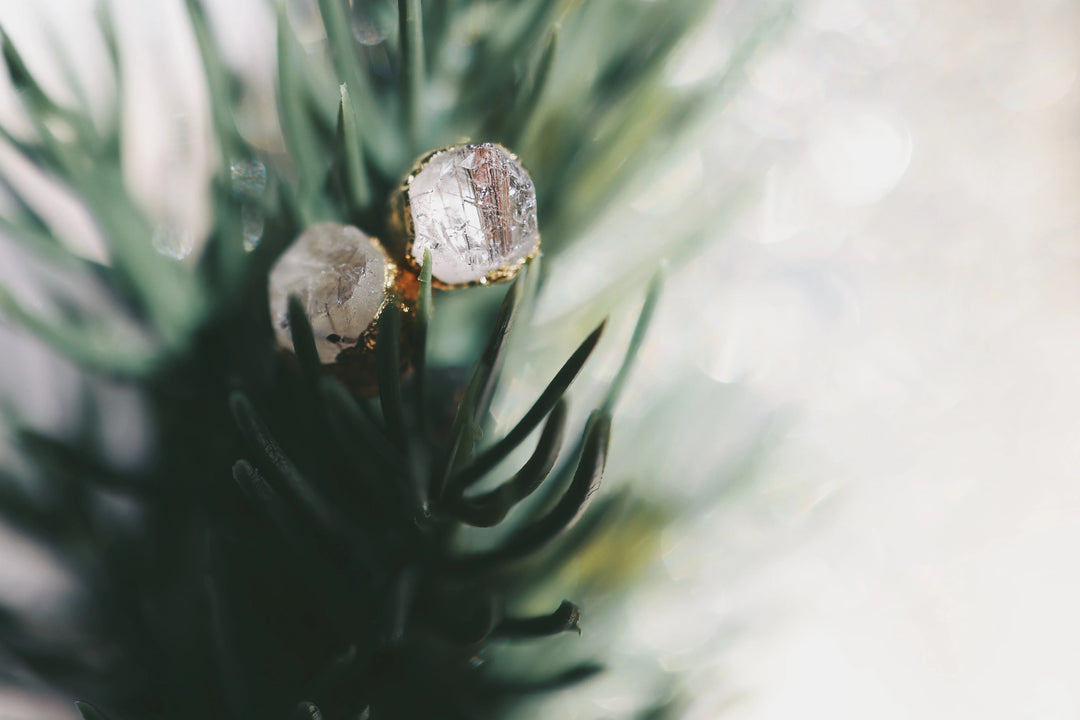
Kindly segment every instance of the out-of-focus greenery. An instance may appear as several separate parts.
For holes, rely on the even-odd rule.
[[[206,73],[217,152],[211,230],[194,263],[155,248],[156,227],[125,187],[119,110],[125,76],[106,5],[99,16],[118,90],[114,114],[101,124],[85,108],[60,105],[43,89],[6,34],[2,36],[4,61],[34,129],[28,136],[0,129],[4,141],[85,204],[107,244],[108,259],[90,260],[70,253],[54,234],[56,219],[22,195],[16,177],[3,179],[15,209],[0,221],[0,232],[59,275],[103,287],[108,303],[81,303],[58,288],[40,308],[0,288],[0,312],[93,374],[129,382],[147,398],[158,447],[152,459],[135,471],[109,467],[94,440],[92,407],[82,436],[61,440],[8,418],[31,469],[23,476],[0,469],[0,510],[10,524],[64,558],[85,587],[81,638],[44,637],[13,612],[0,612],[0,641],[11,657],[52,687],[95,704],[79,706],[86,718],[101,717],[97,704],[130,718],[320,716],[377,718],[498,717],[522,698],[586,679],[598,667],[550,660],[550,669],[517,676],[483,658],[489,645],[577,629],[578,609],[567,601],[545,616],[512,617],[504,610],[560,572],[585,573],[598,585],[616,586],[634,575],[633,558],[615,563],[608,549],[655,532],[659,516],[632,512],[623,542],[598,532],[624,504],[602,503],[569,533],[603,473],[611,413],[659,292],[654,285],[625,363],[579,435],[563,449],[567,389],[598,341],[600,330],[585,338],[517,426],[501,437],[484,437],[488,403],[511,369],[500,366],[511,320],[536,289],[536,265],[511,288],[498,314],[490,290],[446,322],[469,334],[473,373],[431,362],[425,351],[432,301],[429,277],[421,278],[420,309],[412,314],[389,313],[380,329],[378,402],[355,398],[319,373],[304,317],[292,308],[296,357],[276,354],[267,311],[266,275],[273,262],[303,228],[322,219],[348,223],[385,237],[388,198],[419,153],[466,140],[501,142],[518,154],[536,183],[545,252],[557,253],[580,237],[601,208],[650,168],[671,142],[734,76],[775,18],[771,14],[736,50],[727,73],[696,86],[675,89],[666,81],[666,63],[712,5],[705,0],[449,0],[445,2],[317,0],[326,42],[314,56],[293,33],[285,3],[277,3],[277,93],[283,153],[256,146],[243,133],[242,80],[226,63],[199,0],[185,0]],[[521,470],[500,486],[488,477],[543,424],[534,452]],[[500,526],[479,549],[456,543],[462,525]],[[399,349],[412,354],[413,376],[401,382]],[[495,319],[487,335],[477,318]],[[479,481],[489,493],[466,494]]]

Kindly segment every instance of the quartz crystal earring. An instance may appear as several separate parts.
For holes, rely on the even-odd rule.
[[[497,282],[513,278],[524,263],[539,252],[540,242],[537,220],[535,187],[528,173],[515,156],[499,144],[485,143],[459,146],[433,151],[418,161],[391,200],[390,226],[395,238],[397,255],[414,270],[419,270],[426,250],[431,253],[433,285],[444,289]]]
[[[318,357],[323,366],[359,394],[370,394],[376,387],[375,343],[379,316],[396,300],[408,305],[415,300],[415,280],[402,274],[378,241],[355,227],[327,222],[309,227],[274,264],[269,276],[269,293],[272,321],[279,346],[290,352],[294,351],[289,323],[288,298],[293,295],[299,298],[312,328]]]

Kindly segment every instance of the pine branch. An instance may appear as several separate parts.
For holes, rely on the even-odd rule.
[[[267,273],[300,231],[323,219],[358,225],[385,238],[388,198],[419,152],[465,139],[507,142],[533,172],[546,251],[554,254],[582,235],[596,210],[656,158],[645,142],[681,127],[700,90],[676,91],[662,79],[665,62],[709,6],[704,0],[558,2],[541,0],[428,3],[398,0],[398,30],[376,48],[356,43],[346,0],[318,0],[330,77],[316,77],[312,55],[289,26],[284,2],[278,2],[276,97],[286,156],[269,156],[243,134],[242,81],[225,61],[200,0],[184,0],[207,81],[217,152],[212,225],[205,247],[194,262],[168,257],[153,249],[154,222],[124,188],[117,109],[110,127],[97,128],[83,107],[65,108],[46,92],[7,35],[0,33],[3,60],[35,131],[29,140],[0,127],[4,142],[81,200],[107,239],[108,264],[73,257],[51,234],[53,220],[10,185],[14,209],[0,230],[59,273],[90,273],[102,281],[123,316],[56,298],[69,311],[53,318],[0,287],[0,317],[39,337],[94,377],[123,377],[144,395],[160,445],[150,463],[132,474],[102,464],[87,446],[15,427],[34,477],[21,479],[0,469],[0,514],[77,569],[96,654],[54,647],[0,607],[0,640],[26,667],[74,698],[84,720],[252,717],[502,718],[526,698],[584,682],[601,669],[557,654],[547,670],[491,673],[475,659],[510,642],[537,642],[579,627],[580,610],[568,600],[547,616],[515,617],[504,612],[565,562],[610,516],[613,501],[590,504],[603,476],[615,408],[659,295],[659,280],[649,290],[625,360],[579,437],[567,437],[574,406],[569,390],[601,340],[603,322],[584,338],[517,423],[500,437],[482,438],[483,419],[512,369],[502,367],[512,325],[526,330],[541,266],[532,260],[493,311],[493,292],[478,292],[451,317],[436,315],[429,254],[415,283],[416,305],[396,300],[380,315],[377,330],[377,402],[356,395],[325,372],[304,307],[294,297],[287,308],[293,353],[277,350],[267,308]],[[495,319],[470,373],[432,352],[441,327],[472,332],[491,315]],[[104,3],[100,22],[119,92],[125,91],[118,44]],[[486,547],[468,547],[460,539],[477,527],[494,529]],[[104,509],[119,498],[134,509],[123,523]],[[502,474],[503,462],[525,457],[516,472]],[[254,216],[263,230],[253,239],[244,228]]]

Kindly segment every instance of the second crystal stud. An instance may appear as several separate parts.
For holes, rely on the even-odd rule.
[[[402,259],[416,270],[422,266],[425,250],[431,253],[433,282],[437,287],[448,288],[496,282],[512,278],[526,261],[539,252],[540,238],[537,221],[535,188],[529,174],[514,155],[500,145],[485,143],[459,146],[435,151],[420,159],[393,198],[391,223]]]
[[[268,289],[272,319],[279,346],[290,353],[294,353],[287,298],[294,295],[300,301],[312,330],[316,352],[324,369],[344,382],[357,395],[371,395],[378,391],[376,350],[379,320],[384,312],[398,308],[409,310],[416,299],[415,277],[398,271],[381,244],[355,227],[325,221],[310,227],[280,256],[270,272]],[[409,332],[402,332],[401,341],[406,342]],[[403,359],[408,353],[399,352]]]

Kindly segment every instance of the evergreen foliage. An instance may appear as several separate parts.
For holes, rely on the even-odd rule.
[[[645,168],[717,87],[675,90],[663,81],[664,62],[710,5],[703,0],[531,0],[355,2],[317,0],[326,37],[324,62],[303,50],[279,2],[277,91],[284,155],[255,148],[240,130],[242,83],[225,62],[199,0],[185,0],[206,71],[219,158],[211,233],[196,263],[179,261],[154,250],[154,225],[124,187],[119,110],[103,128],[85,110],[60,106],[42,89],[5,33],[2,56],[36,132],[24,138],[0,128],[4,140],[84,203],[108,243],[109,259],[100,263],[72,254],[54,237],[53,220],[22,197],[16,182],[4,182],[16,206],[0,229],[62,275],[95,283],[107,290],[110,304],[80,304],[58,291],[45,312],[0,289],[0,311],[93,374],[132,384],[147,397],[159,446],[151,462],[133,471],[110,467],[99,450],[90,420],[79,439],[60,439],[33,429],[13,415],[8,422],[30,470],[0,474],[0,512],[6,522],[62,557],[82,584],[84,638],[68,642],[42,637],[15,612],[0,611],[0,643],[22,670],[74,699],[85,719],[328,717],[382,720],[501,717],[522,698],[582,681],[598,671],[599,664],[555,664],[551,675],[520,676],[482,660],[493,642],[526,642],[579,628],[580,610],[569,600],[534,618],[507,614],[515,599],[561,567],[585,535],[563,532],[584,513],[603,473],[614,405],[660,289],[652,286],[626,361],[580,435],[568,440],[568,389],[599,340],[603,325],[585,337],[517,424],[499,438],[485,437],[488,410],[503,373],[500,360],[516,315],[526,313],[541,279],[536,261],[510,286],[470,375],[429,362],[427,342],[433,302],[430,273],[421,275],[418,309],[384,312],[379,328],[377,401],[355,397],[319,368],[310,329],[297,302],[289,310],[296,356],[275,350],[267,308],[266,275],[273,262],[303,228],[322,220],[346,222],[383,237],[388,196],[420,152],[466,139],[501,142],[517,153],[536,181],[544,249],[555,253],[581,235],[595,211]],[[124,77],[111,22],[102,4],[101,25],[121,94]],[[493,528],[486,546],[464,548],[456,539],[464,526]],[[388,35],[378,46],[357,43],[357,11],[371,31]],[[245,226],[254,212],[263,227],[257,247],[245,247]],[[516,450],[536,443],[516,473],[500,473]],[[478,291],[477,315],[490,318],[491,291]],[[437,94],[454,100],[436,108]]]

